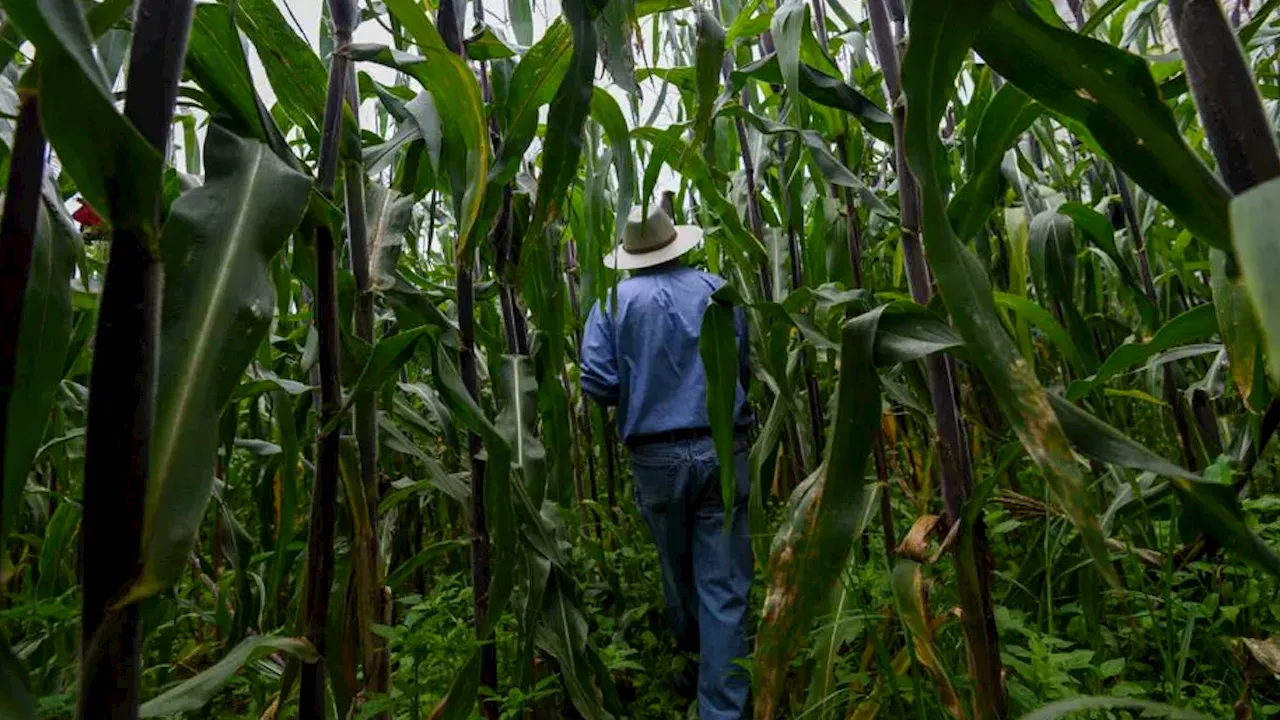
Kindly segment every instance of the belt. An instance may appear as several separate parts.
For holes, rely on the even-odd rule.
[[[712,432],[710,427],[702,427],[700,428],[683,428],[659,432],[633,435],[625,441],[626,445],[631,448],[662,443],[671,443],[699,439],[712,436]],[[734,427],[735,436],[745,435],[748,429],[746,425]]]

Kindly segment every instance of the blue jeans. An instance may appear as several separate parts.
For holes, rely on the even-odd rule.
[[[631,457],[637,504],[657,544],[668,621],[683,650],[699,653],[698,696],[700,720],[737,720],[744,717],[749,691],[749,676],[735,660],[747,658],[748,596],[752,580],[753,563],[748,524],[747,503],[750,490],[746,441],[735,441],[736,496],[730,525],[726,528],[718,458],[711,437],[633,447]]]

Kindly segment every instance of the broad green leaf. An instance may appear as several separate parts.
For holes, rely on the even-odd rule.
[[[842,581],[834,588],[830,616],[824,618],[814,649],[814,672],[809,688],[805,709],[806,713],[815,712],[818,718],[836,717],[834,712],[840,704],[831,700],[838,699],[839,687],[836,681],[836,666],[841,657],[841,651],[846,642],[852,641],[861,625],[858,618],[849,616],[854,614],[851,607],[857,599],[851,587]]]
[[[756,644],[755,673],[757,717],[773,717],[792,657],[806,639],[813,619],[820,616],[847,561],[857,531],[861,506],[866,490],[866,466],[880,421],[880,386],[873,360],[877,326],[884,309],[879,308],[847,322],[842,332],[841,370],[837,384],[835,409],[827,433],[826,458],[819,467],[791,496],[782,526],[774,540],[767,571],[768,587]]]
[[[638,21],[636,0],[610,0],[592,11],[596,15],[593,25],[596,34],[602,41],[599,47],[599,55],[604,67],[615,85],[631,95],[638,91],[635,72],[635,57],[633,33]]]
[[[236,3],[221,4],[205,3],[196,6],[186,59],[187,69],[202,90],[215,106],[207,109],[212,114],[219,113],[224,116],[219,121],[236,132],[267,143],[280,157],[294,167],[297,162],[269,111],[256,93],[233,13]]]
[[[405,560],[393,571],[387,576],[385,583],[389,588],[396,589],[400,587],[412,577],[414,570],[434,560],[444,553],[466,547],[468,541],[464,539],[451,539],[431,543],[411,557]]]
[[[1082,696],[1050,703],[1029,714],[1022,716],[1021,720],[1057,720],[1061,718],[1078,717],[1080,713],[1099,710],[1129,710],[1137,712],[1144,718],[1166,718],[1170,720],[1209,720],[1209,716],[1190,710],[1152,701],[1135,698],[1100,696]]]
[[[22,495],[32,463],[43,440],[49,415],[61,380],[72,332],[72,304],[70,286],[79,240],[51,218],[49,208],[42,202],[38,211],[36,232],[32,241],[31,256],[14,361],[14,384],[9,394],[3,444],[3,486],[0,490],[0,544],[16,529]]]
[[[925,247],[943,298],[972,361],[992,389],[1001,411],[1042,473],[1050,490],[1082,535],[1084,545],[1100,571],[1114,586],[1119,583],[1087,494],[1085,482],[1060,425],[1055,420],[1045,392],[1025,360],[1018,353],[1000,321],[988,277],[978,259],[954,236],[937,172],[938,127],[954,88],[955,77],[970,47],[985,26],[996,0],[916,0],[911,7],[912,40],[902,64],[902,81],[908,108],[905,138],[908,161],[920,184]]]
[[[203,520],[215,472],[218,417],[269,328],[276,300],[267,265],[303,217],[311,187],[309,179],[285,166],[264,144],[240,139],[215,125],[210,128],[205,145],[206,184],[181,196],[174,204],[162,238],[167,278],[162,315],[155,430],[143,528],[143,567],[126,601],[138,601],[163,590],[184,571],[191,546]]]
[[[491,576],[493,580],[490,590],[488,615],[484,618],[477,634],[486,638],[492,633],[498,619],[505,610],[514,582],[517,528],[512,500],[511,465],[511,447],[467,391],[452,359],[439,343],[434,346],[433,373],[436,388],[457,418],[483,440],[486,459],[484,470],[484,500],[486,517],[492,537],[491,550]]]
[[[737,103],[728,103],[717,112],[717,117],[731,117],[742,120],[760,132],[767,135],[789,134],[797,136],[808,149],[816,165],[828,182],[841,186],[857,188],[863,186],[849,169],[831,153],[828,142],[814,130],[804,130],[770,120],[747,110]]]
[[[535,241],[539,241],[545,224],[556,214],[566,192],[576,176],[582,148],[583,126],[591,107],[596,64],[597,40],[588,0],[564,0],[562,7],[572,33],[573,51],[567,70],[557,90],[549,111],[542,160],[542,173],[539,179],[529,234]]]
[[[1157,311],[1131,267],[1130,263],[1119,251],[1115,242],[1114,229],[1109,220],[1098,211],[1079,203],[1065,203],[1057,208],[1057,212],[1071,218],[1084,236],[1092,240],[1112,261],[1117,267],[1123,281],[1129,289],[1129,297],[1138,307],[1144,326],[1154,328],[1156,321]]]
[[[890,584],[898,614],[910,637],[916,661],[923,665],[933,679],[942,703],[953,718],[967,718],[936,645],[925,594],[926,590],[922,566],[914,561],[903,559],[896,563],[891,573]]]
[[[497,386],[501,409],[495,423],[497,431],[503,436],[511,450],[512,465],[521,471],[526,487],[535,498],[543,497],[546,480],[547,453],[537,434],[538,420],[538,395],[539,385],[534,374],[533,364],[529,356],[515,355],[504,355],[502,359],[502,372],[499,376]]]
[[[1229,551],[1255,566],[1280,578],[1280,556],[1248,527],[1235,490],[1231,485],[1210,481],[1169,462],[1085,411],[1066,401],[1050,395],[1054,411],[1077,450],[1087,457],[1125,467],[1149,471],[1168,478],[1184,509],[1195,521],[1200,528],[1212,535]]]
[[[1006,293],[995,292],[994,298],[998,307],[1010,310],[1041,330],[1064,356],[1075,372],[1080,373],[1086,372],[1084,362],[1075,343],[1067,332],[1051,313],[1030,299]]]
[[[511,47],[489,25],[483,25],[478,33],[467,39],[464,44],[468,58],[477,61],[490,61],[510,58],[516,56],[516,50]]]
[[[141,718],[161,717],[198,711],[210,701],[244,665],[271,652],[285,652],[305,662],[317,662],[319,658],[314,647],[305,639],[267,635],[251,637],[242,641],[228,652],[224,657],[204,671],[170,688],[154,698],[142,704],[138,711]]]
[[[694,125],[694,137],[693,146],[700,150],[706,141],[715,111],[716,102],[720,93],[720,80],[726,49],[726,38],[725,29],[711,12],[700,5],[695,11],[697,18],[697,37],[695,54],[697,109]]]
[[[1103,383],[1166,350],[1206,338],[1218,331],[1217,319],[1213,304],[1198,306],[1179,315],[1164,325],[1147,341],[1130,341],[1123,344],[1112,352],[1093,375],[1070,383],[1066,395],[1069,400],[1078,400]]]
[[[1250,299],[1266,344],[1268,370],[1273,381],[1280,382],[1280,283],[1276,282],[1280,267],[1280,248],[1275,233],[1280,217],[1280,179],[1274,179],[1248,190],[1233,199],[1231,205],[1232,232],[1244,286]]]
[[[1033,217],[1030,224],[1028,250],[1031,272],[1040,297],[1044,303],[1056,308],[1073,340],[1078,356],[1084,361],[1083,370],[1088,373],[1098,367],[1092,332],[1077,309],[1074,295],[1076,252],[1073,224],[1070,218],[1052,211],[1044,211]]]
[[[533,17],[532,0],[508,0],[508,16],[511,22],[516,41],[519,45],[527,47],[534,43]]]
[[[737,480],[734,458],[734,430],[740,354],[735,326],[735,311],[733,305],[714,298],[704,312],[699,338],[699,350],[706,379],[706,409],[719,462],[722,497],[726,523],[731,521],[737,490]]]
[[[412,37],[423,54],[423,58],[416,58],[385,48],[368,59],[400,68],[411,74],[431,92],[446,126],[446,143],[451,135],[447,128],[454,128],[453,139],[466,150],[465,189],[454,188],[454,193],[461,196],[455,204],[459,207],[457,253],[458,258],[469,258],[468,251],[476,237],[475,228],[483,204],[491,157],[486,116],[476,76],[463,60],[449,51],[439,33],[427,17],[423,8],[412,0],[386,0],[386,5]]]
[[[593,91],[591,109],[592,118],[604,129],[612,150],[613,161],[618,180],[616,192],[614,240],[622,236],[633,203],[635,188],[635,171],[633,165],[633,151],[627,122],[616,100],[603,88],[595,87]]]
[[[480,683],[481,655],[480,648],[474,649],[464,665],[459,669],[452,682],[446,695],[440,702],[430,716],[432,720],[467,720],[475,714]]]
[[[788,0],[775,11],[771,23],[771,31],[775,45],[780,73],[793,107],[798,105],[801,97],[800,64],[802,34],[808,22],[808,5],[802,0]]]
[[[1044,109],[1012,84],[1005,84],[996,94],[985,109],[977,131],[973,154],[975,166],[967,168],[968,179],[960,188],[948,206],[948,215],[958,237],[965,239],[973,237],[985,223],[997,204],[996,193],[1001,183],[1000,166],[1005,153],[1042,113]]]
[[[5,0],[2,7],[35,46],[40,57],[39,88],[41,118],[44,131],[62,166],[86,201],[116,229],[126,228],[137,230],[145,242],[153,243],[157,235],[155,209],[161,183],[161,156],[115,108],[115,99],[104,72],[95,57],[90,29],[77,0]]]
[[[945,320],[941,318],[928,308],[910,301],[897,301],[882,307],[875,335],[874,355],[876,364],[882,366],[914,361],[936,352],[960,347],[962,342]]]
[[[21,661],[13,654],[5,640],[0,639],[0,720],[36,720],[36,703],[30,691],[29,676]]]
[[[801,93],[814,102],[850,113],[876,138],[889,143],[893,143],[892,117],[872,101],[839,79],[826,74],[802,62],[799,68],[799,84]],[[732,73],[732,82],[735,93],[742,88],[748,78],[752,78],[762,82],[781,84],[783,79],[776,54],[770,54]]]
[[[81,517],[81,509],[77,504],[69,502],[61,502],[49,520],[43,535],[38,562],[39,575],[37,580],[35,597],[41,601],[52,602],[74,581],[64,570],[76,547],[75,541]],[[4,644],[0,640],[0,648]]]
[[[238,7],[234,17],[240,28],[254,45],[280,107],[293,125],[300,128],[314,148],[318,146],[324,112],[328,73],[325,65],[306,40],[299,36],[274,0],[235,0]]]
[[[587,720],[603,720],[609,716],[601,705],[593,682],[594,670],[588,656],[590,646],[586,619],[573,600],[571,581],[553,568],[543,600],[541,621],[536,630],[537,643],[558,661],[558,674],[575,709]]]
[[[1053,111],[1080,123],[1120,168],[1163,204],[1194,234],[1215,247],[1230,248],[1227,204],[1229,196],[1224,186],[1190,149],[1179,132],[1169,108],[1163,102],[1146,61],[1107,44],[1046,23],[1024,6],[1004,1],[994,5],[973,46],[992,69]]]
[[[748,459],[751,484],[749,503],[749,515],[754,558],[758,566],[765,564],[769,556],[768,525],[764,507],[765,487],[762,481],[764,466],[770,456],[778,449],[781,438],[790,417],[790,406],[786,396],[778,392],[775,397],[767,418],[749,453]]]
[[[1248,408],[1255,413],[1264,412],[1271,396],[1266,381],[1262,333],[1247,290],[1239,277],[1232,278],[1229,268],[1229,256],[1224,251],[1210,249],[1211,274],[1210,281],[1219,332],[1230,359],[1229,371],[1239,393]]]

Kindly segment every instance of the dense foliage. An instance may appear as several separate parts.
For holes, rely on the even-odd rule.
[[[564,0],[543,28],[530,0],[508,0],[501,25],[479,0],[328,0],[315,50],[285,4],[270,0],[1,0],[0,439],[0,717],[670,718],[696,713],[670,682],[689,662],[665,631],[655,551],[629,497],[630,477],[611,413],[581,396],[576,359],[584,316],[620,279],[601,264],[631,209],[656,204],[709,232],[688,260],[730,279],[705,316],[703,347],[717,447],[731,449],[734,359],[731,304],[747,307],[751,330],[753,609],[754,710],[758,718],[1269,717],[1280,715],[1279,482],[1271,439],[1280,423],[1280,291],[1277,0],[1064,0],[744,0]],[[359,25],[379,25],[387,46],[352,41]],[[255,84],[251,61],[266,71],[272,103]]]

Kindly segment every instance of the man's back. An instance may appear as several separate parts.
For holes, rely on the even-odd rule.
[[[714,292],[725,283],[722,278],[696,269],[682,266],[664,266],[635,274],[617,287],[617,312],[611,312],[600,305],[593,308],[588,320],[582,351],[583,390],[598,399],[619,405],[619,432],[624,441],[640,436],[683,429],[708,427],[705,372],[698,347],[703,316]],[[743,385],[746,374],[746,325],[739,312],[737,319],[741,364],[737,396],[738,420],[742,424],[748,419]]]

